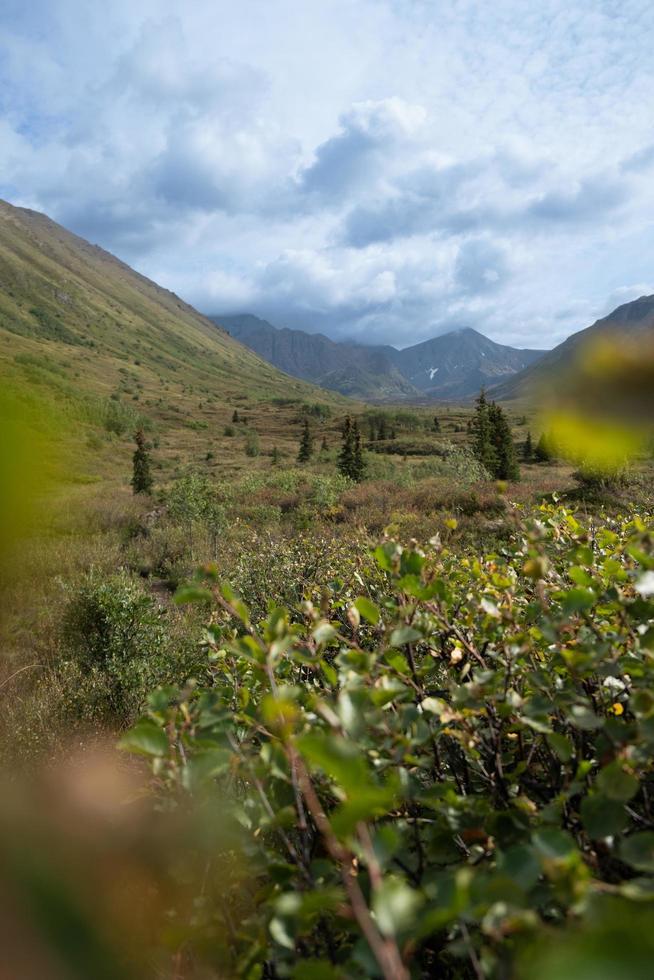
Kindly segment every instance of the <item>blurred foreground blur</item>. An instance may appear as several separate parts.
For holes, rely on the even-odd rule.
[[[227,922],[240,911],[232,893],[236,887],[243,902],[248,893],[245,864],[234,825],[225,812],[224,801],[207,799],[203,805],[174,805],[162,809],[146,791],[148,779],[144,768],[116,752],[114,742],[67,746],[27,781],[4,774],[0,818],[0,976],[5,980],[122,980],[133,978],[221,976],[221,952],[228,948]],[[187,957],[187,949],[195,944],[196,933],[202,937],[204,967]]]
[[[654,447],[654,342],[643,338],[638,341],[615,340],[606,335],[582,347],[574,362],[562,373],[554,387],[539,390],[536,394],[542,413],[542,424],[559,453],[580,467],[581,471],[607,481],[617,478],[641,455],[651,458]]]

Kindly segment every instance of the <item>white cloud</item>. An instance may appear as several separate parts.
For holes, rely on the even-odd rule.
[[[299,7],[295,0],[253,0],[240,7],[201,0],[182,6],[172,0],[117,0],[101,9],[82,0],[34,1],[5,0],[0,13],[0,195],[33,206],[103,245],[207,310],[251,309],[277,320],[342,335],[406,344],[452,326],[472,324],[500,341],[547,347],[651,284],[654,135],[652,131],[654,6],[635,0],[590,5],[583,0],[547,0],[527,7],[518,0],[446,0],[438,5],[390,0],[333,0]]]

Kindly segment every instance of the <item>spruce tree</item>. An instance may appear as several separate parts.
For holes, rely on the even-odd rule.
[[[342,430],[342,444],[338,459],[338,468],[340,473],[347,477],[352,478],[352,473],[354,462],[354,449],[355,451],[353,426],[351,417],[349,415],[345,418]]]
[[[149,456],[145,441],[145,435],[143,429],[139,429],[135,434],[136,449],[133,455],[133,473],[131,483],[134,494],[147,494],[151,492],[153,484],[150,468]]]
[[[308,419],[304,419],[300,445],[297,458],[298,462],[303,463],[308,462],[312,455],[313,449],[313,442]]]
[[[534,452],[532,439],[530,430],[528,431],[524,445],[523,453],[525,460],[530,460],[533,458]]]
[[[384,416],[382,416],[379,423],[378,432],[378,440],[384,440],[388,438],[387,428],[386,424],[386,420]]]
[[[491,432],[491,441],[495,455],[495,466],[493,473],[497,479],[506,480],[517,480],[521,477],[515,448],[509,423],[505,413],[500,406],[492,402],[488,407],[488,416]]]
[[[475,413],[471,422],[470,429],[473,439],[473,453],[491,475],[496,475],[497,463],[497,458],[492,436],[493,435],[488,404],[483,387],[475,403]]]
[[[549,462],[554,457],[553,448],[550,439],[546,433],[542,433],[536,446],[534,454],[537,461],[540,462]]]
[[[366,465],[363,454],[361,435],[359,429],[357,421],[355,419],[352,426],[353,452],[351,478],[359,483],[364,478]]]

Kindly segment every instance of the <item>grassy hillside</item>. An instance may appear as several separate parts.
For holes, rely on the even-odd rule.
[[[542,357],[538,361],[492,389],[493,396],[500,401],[530,398],[536,401],[546,399],[554,392],[563,392],[575,383],[575,373],[581,360],[598,341],[613,341],[619,349],[625,342],[628,346],[639,345],[643,351],[651,348],[654,337],[654,296],[642,296],[636,300],[624,304],[586,328],[573,334]]]
[[[276,444],[280,450],[296,446],[298,405],[304,402],[338,405],[342,400],[282,374],[229,336],[172,293],[151,282],[108,253],[75,236],[41,214],[0,203],[0,372],[15,379],[23,388],[36,390],[70,412],[86,437],[90,428],[100,430],[101,438],[91,438],[91,469],[107,477],[119,474],[120,463],[129,464],[130,435],[137,423],[143,420],[158,444],[157,458],[166,476],[180,461],[191,463],[212,454],[221,471],[233,472],[256,464],[244,454],[246,434],[243,426],[232,438],[223,436],[235,409],[248,418],[248,428],[257,432],[262,453]]]

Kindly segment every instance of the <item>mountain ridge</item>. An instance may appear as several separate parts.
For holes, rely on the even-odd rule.
[[[469,326],[458,329],[401,350],[388,345],[365,345],[350,341],[334,341],[322,334],[275,326],[268,321],[250,314],[210,315],[210,319],[281,370],[346,395],[380,401],[405,400],[449,400],[470,398],[483,386],[489,387],[505,376],[519,371],[543,355],[543,351],[521,350],[496,343]]]

